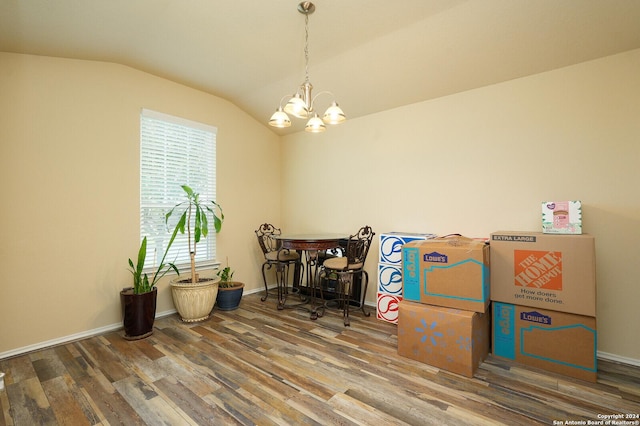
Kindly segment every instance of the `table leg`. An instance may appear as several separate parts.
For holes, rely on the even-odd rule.
[[[310,312],[310,319],[313,320],[323,316],[325,311],[323,296],[318,275],[318,269],[319,265],[318,258],[318,250],[306,250],[306,264],[307,286],[310,292],[310,305],[311,303]],[[318,298],[323,303],[318,304]]]
[[[286,308],[299,306],[301,304],[291,305],[286,304],[289,293],[289,276],[292,263],[294,266],[294,281],[292,284],[291,290],[292,294],[299,294],[302,303],[306,302],[303,298],[300,292],[299,279],[300,281],[300,262],[290,261],[288,262],[279,262],[273,263],[276,267],[277,300],[277,309],[281,310]],[[278,258],[280,257],[280,253],[283,249],[281,248],[278,253]]]

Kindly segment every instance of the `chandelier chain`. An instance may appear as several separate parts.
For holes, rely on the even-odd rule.
[[[308,41],[309,35],[308,26],[309,18],[308,14],[305,14],[305,46],[304,50],[305,58],[305,82],[309,84],[309,56]]]

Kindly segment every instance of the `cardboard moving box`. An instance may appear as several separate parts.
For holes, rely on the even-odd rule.
[[[377,319],[392,323],[397,324],[398,307],[398,303],[402,298],[402,246],[410,241],[430,239],[436,237],[436,234],[421,233],[387,232],[380,235],[378,272],[377,311]]]
[[[487,356],[489,347],[489,314],[485,314],[416,303],[404,300],[400,302],[398,322],[398,354],[445,370],[469,377],[473,377],[474,372]]]
[[[490,303],[489,260],[489,247],[485,242],[458,236],[410,242],[403,246],[402,256],[403,260],[403,298],[407,300],[482,313],[486,311]]]
[[[595,382],[597,378],[597,342],[596,319],[591,317],[497,302],[492,303],[493,320],[493,355],[509,359],[528,365],[588,381]]]
[[[396,265],[391,265],[380,263],[378,265],[378,292],[402,296],[402,269],[400,264]]]
[[[376,318],[390,323],[397,324],[398,318],[399,303],[402,299],[402,296],[385,293],[381,292],[377,292],[377,299]]]
[[[491,250],[491,299],[495,301],[530,306],[596,317],[595,239],[588,234],[576,235],[561,235],[525,232],[502,231],[492,233],[490,242]]]
[[[379,240],[379,263],[401,266],[401,251],[403,245],[411,241],[435,238],[437,234],[425,233],[414,233],[392,232],[388,232],[380,235]]]

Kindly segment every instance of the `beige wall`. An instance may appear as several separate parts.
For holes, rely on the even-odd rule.
[[[283,223],[290,232],[323,231],[350,232],[367,223],[379,234],[387,231],[453,233],[485,238],[494,230],[541,230],[540,202],[547,200],[582,200],[585,231],[596,237],[598,302],[598,346],[600,354],[640,363],[640,340],[636,331],[640,325],[640,291],[637,256],[640,232],[640,49],[611,57],[351,120],[320,135],[296,134],[283,138],[284,171],[283,176]],[[371,277],[376,277],[377,241],[366,265]],[[366,297],[373,304],[377,283],[374,278]],[[341,104],[348,116],[349,105]]]
[[[262,287],[259,263],[260,255],[253,231],[263,221],[281,222],[279,137],[227,101],[124,66],[106,63],[0,53],[0,185],[2,235],[0,247],[0,262],[3,278],[0,287],[0,356],[35,345],[118,324],[121,320],[119,290],[132,284],[126,258],[136,257],[139,241],[139,116],[142,107],[217,126],[218,182],[218,200],[224,208],[226,221],[218,239],[218,252],[222,261],[227,257],[236,271],[235,278],[245,282],[249,291]],[[158,312],[174,309],[166,283],[160,286]]]

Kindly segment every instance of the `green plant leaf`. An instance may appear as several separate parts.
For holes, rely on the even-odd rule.
[[[200,240],[202,232],[202,212],[199,205],[195,204],[195,216],[194,220],[195,224],[194,231],[194,237],[195,243],[198,243]]]
[[[180,219],[177,224],[175,229],[177,229],[180,233],[184,234],[185,226],[187,218],[187,212],[185,211],[182,215]]]
[[[213,207],[218,209],[220,213],[219,217],[214,214],[214,217],[216,221],[216,230],[218,233],[221,229],[223,220],[224,220],[224,215],[222,207],[214,201],[212,201],[215,207]]]
[[[137,294],[146,293],[150,291],[151,291],[151,286],[150,286],[147,274],[144,274],[144,276],[142,282],[137,291],[136,292],[134,288],[134,292]]]
[[[206,205],[206,208],[213,217],[214,221],[214,228],[217,234],[218,233],[219,233],[221,229],[223,220],[224,220],[224,215],[221,206],[214,201],[211,201],[213,208],[209,207],[211,206]],[[216,207],[220,212],[220,216],[216,215]]]
[[[224,288],[233,287],[229,283],[232,279],[234,273],[229,266],[228,266],[219,271],[218,269],[217,275],[221,278],[219,286]]]
[[[208,235],[208,220],[206,214],[206,212],[200,209],[201,213],[201,228],[203,237],[206,238]]]
[[[133,278],[133,287],[135,295],[145,291],[144,288],[145,285],[143,280],[142,273],[143,272],[146,255],[147,242],[147,238],[145,236],[141,243],[137,259],[137,263],[134,265],[133,261],[129,257],[128,262]]]
[[[158,267],[154,275],[150,286],[151,288],[156,285],[157,282],[172,269],[176,272],[177,275],[181,275],[178,269],[173,263],[164,264],[165,260],[168,253],[179,231],[179,227],[175,226],[174,230]]]
[[[181,185],[181,186],[186,193],[189,198],[193,196],[193,191],[189,186],[185,185]]]
[[[177,267],[173,264],[164,262],[169,248],[178,232],[184,235],[185,229],[190,233],[189,240],[193,239],[193,243],[190,243],[189,252],[195,252],[196,246],[202,239],[207,237],[209,233],[209,225],[213,216],[213,221],[216,232],[220,232],[222,227],[224,216],[222,209],[215,201],[211,201],[212,205],[208,205],[209,201],[201,203],[200,194],[196,192],[189,186],[185,184],[181,186],[186,195],[186,200],[175,205],[169,212],[165,214],[165,223],[168,225],[170,219],[174,213],[181,212],[181,218],[175,226],[172,238],[165,252],[161,266],[156,272],[152,284],[169,271],[174,270],[179,273]],[[220,215],[215,214],[219,209]]]
[[[137,271],[141,272],[144,268],[144,266],[146,255],[147,241],[147,237],[145,236],[142,241],[140,247],[138,254],[137,265]]]

